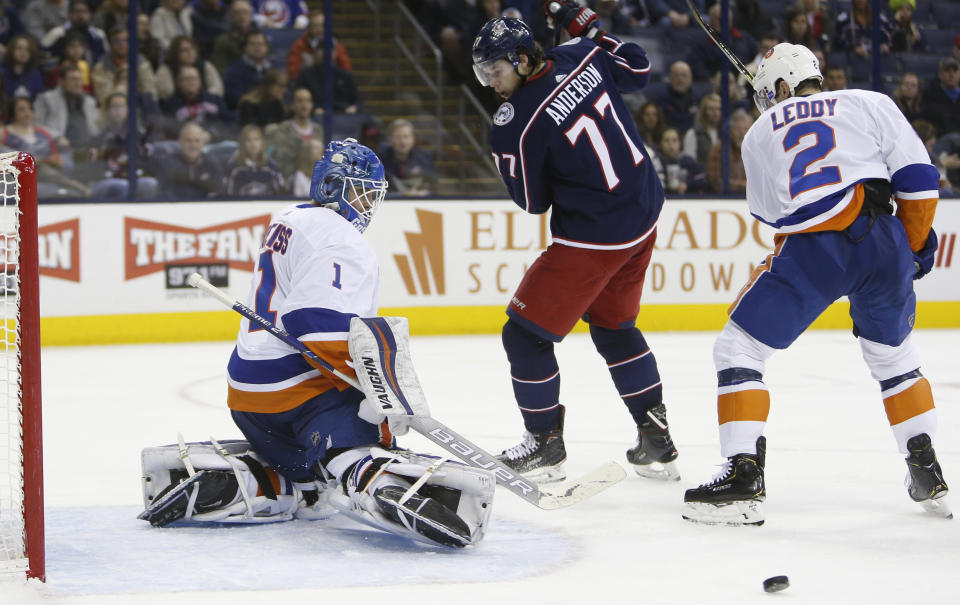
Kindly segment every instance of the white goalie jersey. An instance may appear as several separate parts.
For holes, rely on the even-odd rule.
[[[938,197],[938,177],[924,146],[894,102],[886,95],[864,90],[841,90],[791,98],[765,111],[750,128],[742,144],[747,183],[746,196],[752,215],[782,233],[844,229],[858,216],[863,199],[862,188],[853,186],[867,179],[889,180],[899,207],[897,215],[906,223],[912,245],[916,238],[925,238],[930,225],[921,217],[912,234],[910,221],[900,211],[932,217]]]
[[[291,334],[340,371],[351,376],[355,374],[349,364],[348,337],[351,317],[376,317],[379,287],[379,266],[374,252],[361,233],[337,213],[309,202],[288,207],[273,217],[262,242],[246,305]],[[346,384],[313,366],[296,350],[244,318],[239,329],[236,346],[228,365],[229,382],[228,403],[232,410],[273,413],[286,411],[331,388],[345,389]]]

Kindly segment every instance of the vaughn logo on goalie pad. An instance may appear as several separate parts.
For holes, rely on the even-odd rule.
[[[363,371],[366,373],[379,405],[382,410],[391,410],[395,407],[390,401],[391,397],[385,386],[378,367],[377,360],[364,356],[362,360]]]

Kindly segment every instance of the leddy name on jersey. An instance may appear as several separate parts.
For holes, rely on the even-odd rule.
[[[825,116],[830,117],[834,116],[837,98],[816,99],[812,100],[801,98],[780,104],[771,111],[771,118],[773,125],[773,130],[775,131],[797,120],[812,119],[817,119]]]

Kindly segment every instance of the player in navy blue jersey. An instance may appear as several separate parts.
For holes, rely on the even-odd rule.
[[[653,354],[635,324],[645,275],[656,237],[656,224],[665,195],[621,94],[642,88],[648,81],[650,64],[642,47],[622,42],[598,28],[595,12],[569,0],[544,3],[548,18],[574,37],[546,54],[536,46],[530,29],[520,20],[501,17],[485,23],[473,45],[474,72],[482,85],[491,86],[504,101],[495,113],[490,138],[491,151],[513,201],[532,215],[551,211],[552,243],[530,268],[509,303],[502,338],[511,369],[513,387],[526,429],[521,443],[503,452],[501,460],[529,478],[543,482],[563,480],[566,455],[562,434],[565,407],[559,403],[560,379],[554,348],[582,317],[589,325],[594,344],[607,363],[615,386],[638,427],[637,443],[626,454],[639,475],[679,480],[674,461],[678,455],[668,431],[660,377]]]

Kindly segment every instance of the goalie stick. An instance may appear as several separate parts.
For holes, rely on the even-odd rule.
[[[468,465],[491,472],[499,485],[530,503],[544,510],[552,510],[572,505],[589,498],[626,478],[626,473],[621,466],[612,461],[595,469],[573,482],[565,482],[553,490],[544,489],[529,481],[497,460],[494,456],[439,421],[429,416],[409,416],[410,427]],[[211,295],[232,309],[299,351],[317,365],[328,371],[341,380],[362,391],[361,385],[356,379],[337,370],[329,362],[317,355],[296,338],[208,282],[197,272],[188,277],[188,284]]]
[[[721,37],[715,29],[705,22],[702,16],[694,4],[692,0],[686,0],[687,5],[695,19],[701,27],[714,43],[724,54],[736,70],[747,79],[748,82],[752,84],[754,76],[730,48],[721,40]]]

